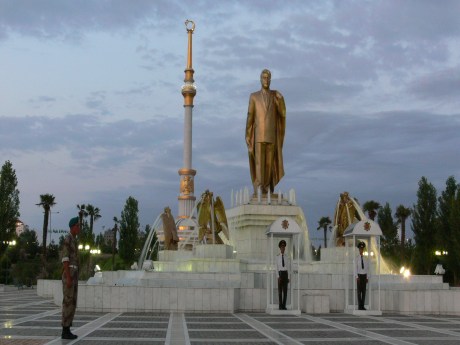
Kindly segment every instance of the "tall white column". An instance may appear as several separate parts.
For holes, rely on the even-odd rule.
[[[187,66],[185,70],[185,77],[181,92],[184,98],[184,135],[183,158],[183,167],[178,171],[180,178],[180,194],[178,198],[179,204],[178,217],[181,218],[189,217],[194,207],[196,198],[194,195],[194,179],[196,172],[192,167],[192,130],[193,100],[196,93],[196,89],[193,78],[194,72],[192,65],[192,37],[195,27],[194,21],[186,20],[185,25],[187,30],[188,38]]]

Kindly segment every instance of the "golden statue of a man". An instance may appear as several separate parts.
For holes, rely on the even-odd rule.
[[[282,152],[285,131],[286,109],[284,99],[281,93],[275,90],[270,90],[271,74],[270,70],[264,69],[260,74],[261,90],[250,95],[247,118],[245,139],[248,147],[249,161],[252,182],[254,187],[254,195],[260,187],[262,193],[265,194],[270,190],[272,194],[275,187],[284,175],[284,170]]]
[[[165,236],[164,243],[164,250],[178,250],[178,245],[179,239],[178,237],[176,225],[170,209],[167,205],[164,209],[164,213],[160,216],[163,222],[164,238]]]

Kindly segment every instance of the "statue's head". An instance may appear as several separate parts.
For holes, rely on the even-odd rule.
[[[164,209],[164,212],[168,214],[172,211],[170,209],[169,206],[166,206]]]
[[[261,73],[260,77],[260,81],[263,89],[269,89],[271,80],[271,73],[268,69],[264,69]]]

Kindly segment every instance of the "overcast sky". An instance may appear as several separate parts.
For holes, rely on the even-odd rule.
[[[207,188],[222,198],[229,209],[231,191],[251,185],[244,135],[249,94],[260,89],[259,74],[265,67],[272,71],[272,87],[284,95],[287,108],[287,123],[284,156],[286,174],[276,189],[295,189],[298,203],[304,210],[313,242],[323,234],[315,230],[322,215],[332,217],[340,192],[347,191],[362,203],[372,199],[382,204],[389,202],[393,210],[400,204],[410,207],[415,203],[418,182],[423,175],[441,192],[449,175],[460,179],[459,149],[460,145],[460,1],[389,0],[373,1],[226,1],[78,0],[0,0],[0,163],[11,160],[19,182],[21,220],[41,234],[43,215],[37,204],[40,194],[51,193],[57,198],[51,223],[54,229],[67,229],[68,220],[77,214],[76,204],[89,203],[100,208],[102,217],[94,224],[96,233],[113,226],[113,216],[119,217],[127,198],[131,195],[139,201],[141,225],[151,224],[166,204],[177,214],[179,186],[178,170],[182,167],[184,100],[180,92],[186,61],[187,37],[184,21],[189,18],[197,23],[193,39],[193,65],[197,90],[193,112],[193,168],[197,170],[194,193],[198,196]]]

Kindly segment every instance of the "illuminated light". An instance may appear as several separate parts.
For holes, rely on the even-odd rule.
[[[12,328],[13,326],[13,325],[12,321],[8,321],[4,323],[4,328]]]
[[[89,250],[90,249],[90,245],[85,245],[85,248],[84,246],[85,250]]]
[[[81,250],[83,249],[83,245],[81,243],[79,246],[78,244],[78,249]]]
[[[372,258],[374,256],[374,252],[373,252],[370,253]]]
[[[443,251],[442,254],[444,255],[448,255],[448,252],[447,251]]]
[[[403,274],[405,270],[405,268],[403,265],[400,270],[400,274]]]
[[[370,254],[366,251],[364,252],[363,253],[364,256],[368,256]]]
[[[14,240],[10,242],[10,245],[15,246],[16,245],[16,241]]]
[[[97,272],[101,271],[101,270],[100,266],[96,264],[95,267],[95,272]]]
[[[441,254],[441,251],[435,251],[435,255],[438,256],[442,255]]]
[[[407,269],[403,272],[405,273],[403,274],[405,278],[411,277],[410,276],[411,274],[409,269]]]
[[[236,254],[238,252],[235,250],[233,250],[233,254]]]

